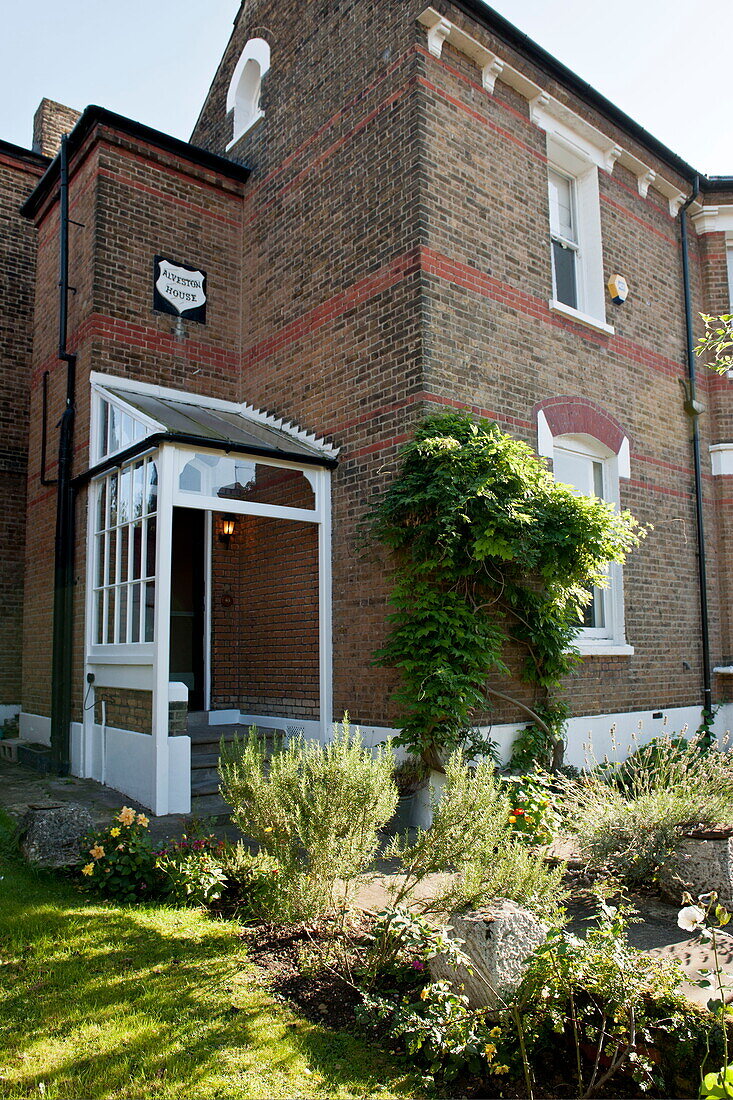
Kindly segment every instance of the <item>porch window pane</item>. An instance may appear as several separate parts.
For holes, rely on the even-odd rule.
[[[157,467],[149,458],[135,460],[105,476],[98,489],[96,517],[99,530],[94,536],[91,548],[95,557],[92,566],[94,593],[93,607],[94,623],[92,628],[95,645],[132,645],[153,640],[153,622],[155,589],[157,506]]]
[[[145,584],[145,642],[150,642],[154,641],[154,618],[155,596],[155,582]]]
[[[292,507],[310,510],[315,510],[315,494],[308,480],[301,470],[287,467],[277,467],[258,462],[245,456],[197,454],[184,465],[179,477],[179,489],[183,492],[194,493],[225,500],[232,500]]]

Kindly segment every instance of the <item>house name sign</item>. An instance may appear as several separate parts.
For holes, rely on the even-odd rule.
[[[206,323],[206,273],[198,269],[157,254],[154,259],[154,282],[153,305],[154,310],[201,323]]]

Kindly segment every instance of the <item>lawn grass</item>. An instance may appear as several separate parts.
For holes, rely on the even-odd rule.
[[[168,1098],[353,1097],[404,1097],[424,1094],[424,1087],[400,1060],[383,1055],[370,1042],[305,1022],[262,991],[256,969],[248,962],[237,922],[212,920],[203,912],[159,906],[119,907],[94,901],[61,877],[31,869],[10,852],[7,825],[0,832],[0,1095],[4,1098]]]

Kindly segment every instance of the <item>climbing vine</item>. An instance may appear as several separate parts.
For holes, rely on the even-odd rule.
[[[529,716],[557,743],[559,733],[536,712],[563,715],[563,701],[550,697],[577,658],[572,644],[593,586],[605,584],[604,568],[609,561],[622,562],[644,533],[631,514],[597,499],[582,496],[558,482],[527,445],[506,435],[495,424],[455,412],[429,416],[403,450],[398,474],[376,506],[373,533],[392,552],[394,568],[389,637],[374,657],[377,663],[400,670],[401,684],[394,697],[404,707],[398,743],[434,766],[469,739],[475,715],[486,710],[487,694],[508,697],[488,681],[510,674],[506,659],[508,646],[518,644],[525,658],[520,676],[535,687],[539,702]]]

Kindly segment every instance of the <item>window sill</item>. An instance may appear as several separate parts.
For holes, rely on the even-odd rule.
[[[595,641],[578,639],[575,643],[575,647],[582,657],[602,656],[629,656],[634,655],[635,651],[634,647],[625,643],[617,643],[611,640],[603,640]]]
[[[240,132],[235,135],[225,148],[225,151],[228,152],[245,136],[251,132],[265,117],[263,111],[258,111],[255,115]]]
[[[550,310],[563,316],[577,323],[608,335],[615,335],[615,329],[604,321],[593,317],[552,298],[548,303]]]

